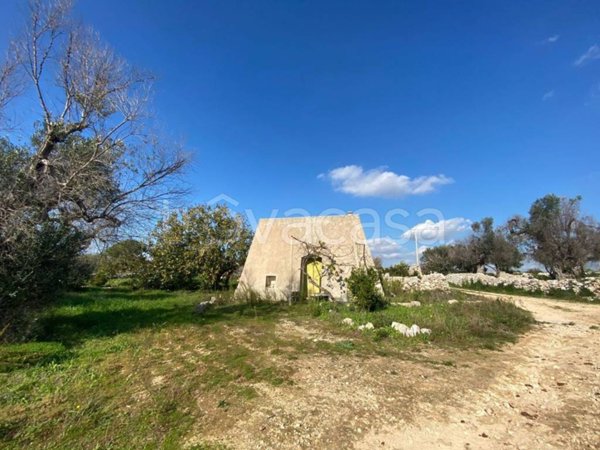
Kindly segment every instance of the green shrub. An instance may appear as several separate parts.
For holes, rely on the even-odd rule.
[[[313,317],[318,317],[322,315],[326,310],[327,304],[325,304],[317,300],[310,300],[308,304],[310,315]]]
[[[382,283],[384,291],[387,296],[395,297],[404,294],[405,292],[403,288],[403,284],[401,280],[396,280],[385,277],[382,277]]]
[[[145,287],[173,290],[178,289],[220,289],[228,287],[229,281],[243,263],[245,259],[252,240],[252,231],[246,220],[239,214],[234,213],[225,204],[213,205],[200,205],[171,215],[158,223],[151,235],[148,250],[148,263],[144,265],[142,277]]]
[[[105,281],[106,286],[114,288],[139,288],[140,286],[136,279],[132,278],[116,278]]]
[[[389,337],[392,333],[392,329],[389,327],[384,327],[380,328],[376,328],[373,335],[373,340],[377,342],[385,339]]]
[[[384,272],[389,274],[391,276],[405,277],[409,276],[410,268],[408,264],[404,262],[401,262],[397,264],[384,269]]]
[[[353,305],[362,310],[372,311],[383,308],[386,304],[384,297],[378,285],[379,275],[376,269],[372,268],[354,268],[348,280],[348,286],[351,294],[351,298]]]
[[[93,286],[97,287],[101,287],[105,285],[109,280],[109,278],[103,273],[95,273],[90,280],[90,284]]]
[[[114,244],[101,254],[97,255],[98,259],[97,266],[92,279],[92,284],[101,286],[105,284],[108,280],[134,277],[138,279],[147,262],[145,257],[146,247],[144,243],[131,239],[127,239]]]
[[[35,327],[35,312],[49,304],[58,292],[81,282],[81,278],[78,273],[84,273],[83,267],[78,266],[76,259],[85,243],[84,236],[74,228],[40,218],[40,224],[22,222],[16,230],[4,228],[0,225],[0,341],[17,341],[25,338],[32,333]]]
[[[67,275],[66,286],[70,289],[74,289],[76,290],[81,288],[89,283],[93,277],[93,275],[97,268],[98,264],[98,255],[84,254],[85,255],[80,255],[73,259],[70,269]]]

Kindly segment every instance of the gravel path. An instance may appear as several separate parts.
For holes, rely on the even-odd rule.
[[[516,296],[470,292],[492,298],[500,297],[532,312],[539,323],[535,330],[500,354],[481,363],[481,369],[497,366],[503,360],[489,385],[483,390],[475,382],[472,391],[467,383],[459,401],[451,401],[430,414],[419,417],[409,426],[392,427],[372,432],[356,443],[356,448],[386,448],[409,449],[415,448],[532,449],[556,448],[587,449],[600,449],[600,306]]]
[[[293,384],[286,386],[257,385],[260,396],[254,407],[241,416],[231,417],[223,410],[223,427],[197,433],[198,439],[223,443],[237,449],[452,449],[600,449],[600,306],[525,297],[519,297],[473,292],[478,295],[512,301],[532,312],[539,323],[515,344],[502,347],[501,351],[482,350],[468,351],[431,348],[406,354],[405,358],[312,355],[300,358],[294,364]],[[285,322],[287,333],[308,334],[304,328],[292,329]]]

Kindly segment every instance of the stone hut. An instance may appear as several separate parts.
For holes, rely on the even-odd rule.
[[[284,218],[272,218],[260,220],[243,269],[236,292],[236,296],[242,296],[250,291],[272,300],[287,300],[311,297],[321,297],[339,301],[347,301],[347,290],[345,280],[355,267],[373,267],[374,263],[367,243],[362,225],[357,215],[349,213],[345,215]]]

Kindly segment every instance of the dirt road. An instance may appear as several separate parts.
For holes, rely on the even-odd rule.
[[[501,448],[535,449],[548,448],[600,448],[600,310],[599,306],[522,297],[503,296],[531,311],[540,323],[533,332],[498,356],[490,358],[484,365],[499,366],[492,374],[493,379],[486,388],[470,390],[467,385],[459,401],[444,402],[429,415],[424,415],[406,427],[392,427],[385,430],[371,432],[357,443],[358,448],[373,448],[377,445],[389,448]],[[497,298],[496,294],[488,295]]]
[[[243,419],[236,420],[225,433],[219,433],[218,438],[234,448],[267,448],[450,449],[600,449],[600,306],[532,298],[502,296],[533,312],[539,324],[515,344],[505,346],[502,351],[454,352],[446,350],[427,350],[405,360],[383,357],[361,358],[351,357],[314,357],[298,360],[293,385],[282,388],[262,387],[260,404]]]

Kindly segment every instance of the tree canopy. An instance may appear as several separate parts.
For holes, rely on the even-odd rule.
[[[494,228],[493,218],[487,217],[472,224],[472,235],[462,241],[455,244],[435,247],[425,250],[422,260],[423,264],[423,270],[427,273],[434,272],[447,274],[453,272],[475,272],[480,269],[485,269],[487,265],[498,273],[502,271],[510,271],[520,266],[524,257],[518,247],[517,243],[510,239],[505,227]]]
[[[581,197],[569,198],[549,194],[535,201],[529,211],[529,217],[525,218],[517,216],[509,221],[509,228],[512,234],[520,238],[524,249],[532,259],[542,264],[552,278],[560,278],[566,275],[581,276],[585,273],[585,265],[589,263],[600,259],[600,227],[597,221],[590,217],[582,215],[580,211]]]
[[[199,205],[181,213],[174,213],[159,223],[151,235],[151,243],[148,249],[149,259],[145,276],[147,285],[169,289],[200,287],[214,289],[227,286],[231,276],[244,262],[252,240],[253,233],[242,215],[232,213],[226,205],[211,206]]]
[[[32,0],[28,19],[23,31],[10,45],[7,57],[0,65],[0,130],[11,130],[0,142],[0,302],[0,323],[21,313],[8,314],[15,305],[39,304],[50,298],[68,276],[72,260],[95,239],[110,239],[117,230],[151,220],[165,201],[174,201],[184,192],[175,178],[186,162],[183,154],[176,146],[162,143],[153,130],[145,108],[152,90],[152,76],[132,67],[104,44],[93,30],[70,19],[71,4],[70,0]],[[33,133],[22,146],[8,140],[18,132],[10,121],[24,106],[30,114],[34,114]],[[14,101],[19,97],[25,97],[27,101]]]

